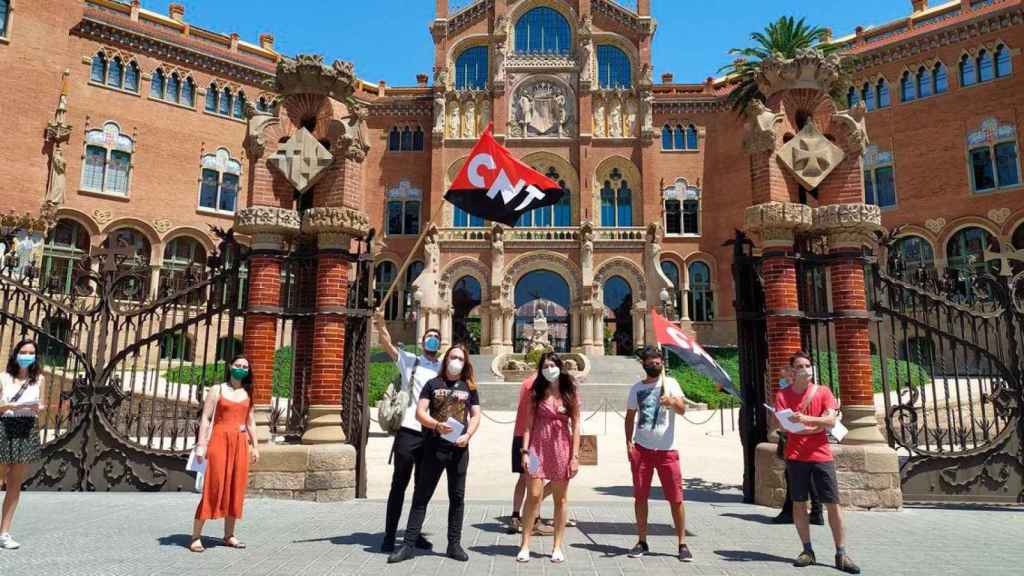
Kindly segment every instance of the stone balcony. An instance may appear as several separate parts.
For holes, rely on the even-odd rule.
[[[580,226],[571,227],[521,228],[506,228],[503,239],[505,246],[521,244],[544,245],[569,243],[576,246],[580,241]],[[619,227],[617,228],[594,228],[595,244],[597,249],[612,249],[626,247],[641,247],[646,240],[644,227]],[[481,243],[491,244],[491,228],[441,228],[439,232],[439,240],[442,245],[449,245]]]

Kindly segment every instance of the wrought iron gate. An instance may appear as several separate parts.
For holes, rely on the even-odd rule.
[[[894,249],[896,231],[882,242],[885,256],[872,266],[872,292],[868,295],[877,318],[876,334],[880,355],[897,368],[881,371],[884,392],[885,426],[889,442],[899,452],[904,499],[908,501],[957,501],[1024,504],[1024,420],[1021,413],[1024,408],[1024,350],[1024,270],[1013,271],[1003,255],[985,253],[986,263],[972,262],[963,270],[949,269],[940,274],[933,267],[907,266]]]
[[[370,331],[372,327],[373,295],[373,256],[371,248],[374,234],[373,229],[361,243],[364,247],[358,254],[355,263],[355,274],[349,285],[343,364],[344,381],[342,388],[342,418],[347,441],[355,447],[357,453],[356,464],[356,498],[365,498],[367,493],[366,448],[369,432],[370,417],[369,412],[369,379]]]

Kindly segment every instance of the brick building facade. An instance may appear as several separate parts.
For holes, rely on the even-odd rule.
[[[727,108],[728,78],[683,85],[664,73],[656,82],[650,44],[656,27],[649,0],[628,8],[610,0],[480,0],[449,10],[449,0],[436,0],[434,70],[411,86],[395,87],[358,80],[353,97],[366,109],[366,138],[370,145],[361,169],[362,206],[348,206],[344,181],[332,187],[340,197],[322,203],[362,209],[378,232],[377,276],[379,291],[396,281],[403,287],[386,311],[395,332],[412,335],[409,313],[416,305],[411,280],[426,266],[437,265],[442,305],[420,309],[421,317],[441,327],[446,341],[469,339],[482,352],[499,353],[518,348],[537,312],[544,309],[557,347],[592,354],[624,352],[645,339],[645,310],[665,305],[706,344],[734,343],[729,239],[743,224],[744,209],[755,203],[743,120]],[[43,272],[60,275],[67,262],[120,233],[152,267],[151,291],[215,248],[208,226],[229,227],[238,209],[263,203],[245,193],[265,176],[245,150],[247,108],[274,109],[273,79],[280,56],[268,34],[253,44],[190,24],[179,5],[163,16],[119,0],[1,0],[0,67],[9,80],[0,84],[0,103],[9,127],[1,173],[7,210],[39,215],[48,200],[56,222],[42,251]],[[922,265],[966,266],[985,249],[1024,248],[1024,213],[1018,145],[1024,10],[1021,0],[954,1],[932,6],[919,0],[908,3],[908,17],[833,40],[860,57],[848,103],[865,105],[870,145],[864,157],[863,185],[866,201],[881,205],[884,226],[904,225],[906,257]],[[497,139],[528,163],[564,184],[567,202],[532,214],[518,227],[504,230],[455,211],[441,199],[483,128],[493,122]],[[439,227],[404,279],[394,277],[427,221]],[[289,191],[276,190],[274,205],[290,202]]]

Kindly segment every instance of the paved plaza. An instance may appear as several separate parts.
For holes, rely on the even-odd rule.
[[[740,503],[735,492],[687,489],[688,532],[696,562],[685,566],[669,555],[675,550],[667,506],[653,506],[651,547],[655,555],[641,560],[625,558],[626,549],[634,543],[631,506],[624,502],[593,501],[572,506],[580,526],[567,532],[567,563],[555,567],[546,556],[537,556],[527,565],[518,565],[514,559],[519,537],[505,534],[499,519],[509,512],[507,502],[468,502],[464,541],[471,561],[460,564],[433,553],[402,564],[389,566],[384,555],[375,551],[383,522],[384,502],[377,500],[324,504],[250,498],[238,534],[250,546],[245,550],[226,549],[211,537],[207,552],[195,555],[185,549],[198,494],[26,493],[17,514],[15,535],[23,547],[15,551],[0,550],[0,573],[4,576],[101,576],[200,575],[291,576],[510,574],[620,575],[714,574],[718,575],[785,574],[808,576],[840,573],[827,566],[798,569],[789,565],[799,548],[793,528],[765,523],[774,510]],[[849,513],[849,550],[867,574],[913,574],[1018,575],[1023,557],[1024,512],[1012,510],[935,509],[911,507],[901,512]],[[447,504],[441,501],[430,510],[425,529],[434,542],[443,546]],[[826,527],[813,527],[813,537],[820,560],[830,560],[833,550]],[[538,538],[535,552],[550,554],[550,538]],[[220,535],[221,522],[210,522],[207,534]]]

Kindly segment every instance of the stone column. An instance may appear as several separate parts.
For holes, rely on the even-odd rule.
[[[305,444],[341,443],[345,441],[340,410],[343,381],[343,360],[345,320],[350,265],[347,255],[352,239],[366,234],[370,226],[365,214],[351,209],[338,207],[319,207],[308,210],[304,216],[303,231],[317,237],[319,253],[317,261],[316,296],[316,317],[314,323],[314,338],[311,373],[307,395],[310,404],[308,425],[302,439]]]
[[[253,381],[253,401],[255,405],[257,436],[260,442],[267,442],[270,437],[269,431],[274,355],[277,345],[277,318],[269,314],[281,313],[281,267],[285,243],[299,232],[299,217],[296,211],[282,208],[263,206],[243,208],[236,213],[235,228],[238,232],[252,237],[252,251],[248,264],[248,309],[243,333],[244,353],[250,362]]]

